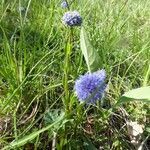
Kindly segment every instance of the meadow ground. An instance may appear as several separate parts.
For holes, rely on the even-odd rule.
[[[117,107],[113,107],[120,98],[123,93],[132,89],[150,85],[150,0],[79,0],[69,1],[70,10],[77,10],[80,14],[83,20],[82,24],[89,38],[90,43],[99,56],[97,60],[98,69],[105,69],[107,76],[106,82],[107,84],[105,95],[102,100],[98,101],[96,105],[87,105],[79,102],[74,90],[74,85],[79,76],[89,71],[82,53],[80,43],[80,33],[81,27],[74,27],[71,29],[62,23],[62,16],[69,9],[61,7],[61,1],[57,0],[1,0],[0,3],[0,149],[18,149],[35,150],[40,149],[45,150],[49,149],[80,150],[93,150],[98,149],[103,150],[131,150],[138,149],[139,145],[146,150],[150,149],[150,110],[149,103],[144,103],[140,101],[127,102]],[[134,137],[128,129],[128,123],[132,121],[142,126],[143,132]],[[70,38],[70,30],[71,32],[71,43],[68,42]],[[72,51],[69,55],[67,51]]]

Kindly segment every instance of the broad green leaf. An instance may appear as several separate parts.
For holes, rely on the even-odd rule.
[[[60,115],[55,122],[43,128],[28,135],[18,140],[11,143],[7,146],[2,149],[2,150],[6,150],[10,148],[15,148],[21,146],[25,144],[29,141],[33,140],[35,138],[40,134],[48,130],[49,130],[55,126],[63,121],[64,117],[64,113]]]
[[[124,103],[129,101],[133,101],[133,100],[145,102],[150,103],[150,86],[146,86],[148,87],[143,87],[131,90],[122,95],[121,99],[120,100],[117,104],[117,105],[121,103]]]
[[[93,49],[93,48],[89,41],[88,37],[84,28],[82,26],[80,36],[80,46],[86,62],[88,69],[90,72],[92,71],[96,71],[99,67],[100,69],[100,59],[97,51]]]

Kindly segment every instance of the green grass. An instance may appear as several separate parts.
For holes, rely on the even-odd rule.
[[[64,13],[67,9],[60,8],[60,1],[52,0],[27,0],[23,1],[11,0],[1,0],[0,3],[0,148],[9,149],[26,149],[51,149],[54,144],[58,150],[65,149],[86,149],[84,150],[99,149],[114,150],[135,149],[131,142],[127,131],[126,120],[136,121],[144,125],[143,141],[150,135],[146,129],[150,123],[150,108],[148,104],[140,102],[130,102],[122,105],[121,108],[127,112],[129,116],[125,116],[118,107],[114,110],[110,109],[119,99],[124,92],[134,88],[150,85],[150,28],[150,0],[144,0],[142,1],[138,0],[74,0],[71,6],[71,10],[78,10],[83,18],[83,25],[86,30],[90,41],[93,47],[100,55],[99,64],[100,69],[104,68],[107,73],[107,78],[108,88],[104,100],[106,104],[105,109],[98,105],[87,108],[80,104],[73,91],[74,81],[82,74],[86,73],[88,70],[80,48],[80,27],[73,28],[73,44],[67,43],[69,37],[70,29],[63,25],[61,19]],[[143,145],[148,149],[149,138]],[[71,51],[66,62],[66,51]],[[21,12],[18,9],[23,6],[25,10]]]

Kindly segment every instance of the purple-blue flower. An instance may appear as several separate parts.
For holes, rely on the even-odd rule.
[[[62,9],[63,8],[67,8],[68,6],[68,5],[67,1],[63,1],[61,4]]]
[[[80,12],[74,11],[70,11],[66,12],[62,18],[62,20],[65,25],[72,26],[81,26],[82,22],[82,19],[79,13]]]
[[[74,89],[79,100],[79,101],[88,103],[89,104],[91,103],[92,104],[96,103],[97,100],[99,100],[103,97],[106,87],[105,78],[106,80],[106,74],[105,70],[99,70],[93,73],[86,73],[86,74],[79,77],[80,78],[76,80],[75,83]]]

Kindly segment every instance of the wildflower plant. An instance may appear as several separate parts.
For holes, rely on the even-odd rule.
[[[70,95],[68,83],[70,70],[71,60],[70,56],[72,52],[73,42],[73,27],[76,26],[81,26],[82,22],[82,18],[79,13],[78,11],[70,11],[70,9],[67,1],[63,1],[65,2],[61,4],[64,6],[67,6],[69,11],[68,11],[63,15],[62,19],[63,25],[64,23],[67,27],[71,27],[69,28],[68,29],[69,33],[68,36],[69,34],[67,41],[65,49],[65,53],[64,68],[63,83],[65,95],[65,97],[63,101],[65,106],[66,112],[70,111],[69,110],[70,96]]]

